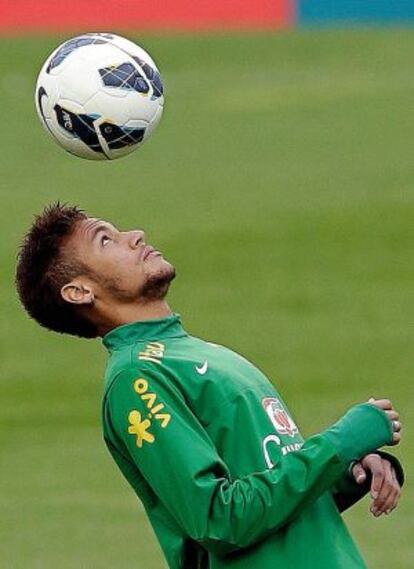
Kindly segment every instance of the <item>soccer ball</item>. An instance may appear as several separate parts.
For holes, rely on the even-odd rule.
[[[35,95],[36,108],[40,119],[48,133],[67,151],[80,157],[95,160],[115,159],[124,156],[139,147],[151,135],[161,118],[164,103],[163,86],[159,72],[153,60],[141,47],[122,37],[108,33],[88,33],[69,40],[60,45],[47,59],[38,76]]]

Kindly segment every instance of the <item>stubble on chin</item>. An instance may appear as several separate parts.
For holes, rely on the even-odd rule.
[[[168,291],[170,284],[176,275],[175,267],[169,264],[161,269],[157,272],[149,275],[139,291],[139,298],[145,301],[161,300],[164,299]]]
[[[175,267],[168,263],[158,270],[147,275],[144,282],[139,285],[136,289],[130,288],[127,289],[121,286],[118,279],[111,277],[100,277],[99,281],[107,293],[113,300],[125,303],[136,302],[141,302],[145,303],[149,301],[158,300],[162,300],[166,295],[168,291],[170,283],[174,279],[176,274]]]

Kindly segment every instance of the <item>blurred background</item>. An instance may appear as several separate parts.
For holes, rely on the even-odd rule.
[[[0,121],[4,128],[1,142],[0,419],[0,567],[7,569],[130,569],[164,568],[163,557],[139,503],[112,463],[101,439],[100,404],[106,355],[99,341],[86,341],[47,333],[26,317],[17,300],[13,284],[16,249],[33,216],[53,199],[74,203],[124,229],[141,227],[176,266],[178,274],[169,299],[191,333],[229,346],[248,357],[269,375],[282,393],[305,437],[324,428],[351,406],[372,396],[391,398],[405,423],[405,440],[395,452],[405,465],[407,481],[400,507],[389,517],[373,519],[367,498],[345,517],[370,567],[404,569],[414,567],[413,534],[414,492],[410,481],[413,467],[413,344],[414,271],[413,246],[414,30],[413,0],[227,0],[102,1],[2,0],[0,4]],[[42,129],[34,110],[33,93],[37,73],[49,53],[64,39],[88,30],[121,32],[147,49],[159,65],[166,89],[166,108],[161,124],[151,140],[133,155],[115,162],[95,163],[72,157],[54,144]]]

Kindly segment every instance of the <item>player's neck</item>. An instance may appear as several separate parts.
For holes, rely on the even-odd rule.
[[[167,317],[173,313],[165,300],[155,300],[144,304],[132,305],[119,305],[112,307],[110,315],[102,315],[102,319],[100,323],[98,323],[99,336],[103,336],[111,330],[121,325],[122,325],[134,322]]]

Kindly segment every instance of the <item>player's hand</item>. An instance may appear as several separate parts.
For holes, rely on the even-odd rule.
[[[399,413],[394,409],[392,404],[390,400],[386,399],[378,399],[370,398],[368,402],[369,403],[385,411],[392,425],[393,431],[393,440],[392,444],[397,445],[401,440],[401,424],[399,420]]]
[[[372,476],[370,492],[372,499],[370,510],[373,515],[377,517],[384,513],[389,514],[397,507],[401,491],[394,469],[388,460],[374,453],[367,455],[353,466],[352,473],[357,483],[362,484],[366,481],[368,472]]]

